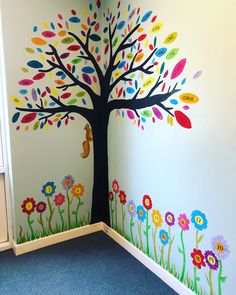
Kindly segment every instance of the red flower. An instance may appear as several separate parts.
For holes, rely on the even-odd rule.
[[[114,193],[118,193],[119,191],[119,185],[117,180],[116,179],[112,182],[112,186]]]
[[[112,201],[113,201],[114,197],[113,193],[111,191],[108,196],[109,200]]]
[[[54,200],[55,205],[57,206],[61,206],[65,201],[65,197],[62,193],[58,193],[60,194],[55,195]]]
[[[191,254],[192,260],[193,258],[192,262],[194,265],[198,267],[198,269],[201,269],[202,265],[204,268],[206,265],[204,261],[204,257],[201,251],[202,250],[198,250],[194,248],[192,253]]]
[[[23,212],[29,215],[33,212],[34,212],[34,211],[36,207],[36,203],[34,199],[35,198],[26,198],[23,202],[21,206],[22,208],[22,212]]]
[[[127,201],[126,199],[126,195],[124,191],[120,191],[119,195],[120,201],[120,203],[124,205]]]
[[[143,198],[143,205],[146,210],[150,210],[152,207],[152,203],[151,199],[149,195],[144,195]]]

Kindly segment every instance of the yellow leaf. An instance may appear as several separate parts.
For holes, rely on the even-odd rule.
[[[74,24],[70,24],[69,29],[71,30],[69,31],[74,31]]]
[[[149,42],[149,40],[146,40],[144,44],[145,49],[147,46],[148,48]]]
[[[46,56],[44,54],[40,54],[39,56],[42,61],[46,61]]]
[[[115,79],[116,78],[117,78],[123,73],[120,71],[116,72],[114,74]]]
[[[42,24],[45,29],[49,29],[49,26],[47,22],[43,22]]]
[[[47,122],[44,127],[44,130],[47,131],[48,131],[49,127],[49,124]]]
[[[54,47],[56,47],[60,44],[58,43],[60,42],[56,41],[53,43]]]
[[[148,88],[154,83],[155,79],[156,78],[151,77],[147,79],[144,81],[142,88],[143,87],[144,88]]]
[[[82,14],[85,16],[87,16],[87,12],[86,8],[82,8]]]
[[[198,96],[192,93],[184,93],[179,96],[179,97],[182,102],[189,104],[193,104],[198,102],[199,100]]]
[[[144,29],[145,28],[139,27],[137,30],[137,32],[142,32]]]
[[[123,122],[123,120],[121,116],[119,122],[120,120],[120,124],[124,123]]]
[[[51,92],[52,96],[58,97],[56,96],[58,96],[58,92],[55,88],[51,88]]]
[[[47,74],[48,78],[48,79],[52,79],[53,75],[53,74],[54,73],[50,72]]]
[[[23,101],[17,97],[15,96],[11,96],[10,98],[12,102],[13,102],[15,106],[19,107],[23,107],[25,105]]]
[[[127,59],[131,60],[134,56],[134,54],[133,53],[129,53],[128,55],[127,53]]]
[[[174,42],[177,37],[178,32],[177,34],[177,32],[172,32],[174,33],[169,34],[166,38],[164,42],[165,44],[169,44],[173,42]]]
[[[152,27],[151,32],[154,33],[158,32],[161,28],[162,30],[163,24],[160,22],[157,23]]]

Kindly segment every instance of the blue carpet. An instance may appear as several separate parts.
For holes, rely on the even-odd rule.
[[[177,294],[145,267],[104,233],[97,233],[71,240],[16,257],[11,251],[0,252],[0,295],[7,295],[68,295],[126,295],[130,294],[139,295],[153,294],[158,295],[172,295]]]

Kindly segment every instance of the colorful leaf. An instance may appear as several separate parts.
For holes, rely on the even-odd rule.
[[[89,37],[91,40],[96,42],[101,40],[101,37],[99,35],[95,34],[91,34],[90,36],[89,34]]]
[[[32,68],[43,68],[43,64],[36,60],[32,60],[28,62],[27,65]]]
[[[182,112],[180,111],[176,111],[174,112],[176,120],[179,124],[181,126],[187,129],[193,128],[192,127],[190,119]]]
[[[176,65],[173,70],[171,75],[171,79],[175,79],[176,78],[183,72],[186,62],[186,58],[185,58],[181,60],[176,64]]]
[[[141,22],[145,22],[149,19],[152,14],[152,11],[147,11],[149,12],[145,13],[141,20]]]
[[[198,96],[192,93],[184,93],[179,96],[179,97],[182,102],[189,104],[193,104],[198,102],[199,100]]]
[[[172,32],[174,33],[169,34],[166,38],[164,42],[165,44],[169,44],[173,42],[174,42],[177,37],[178,33],[176,32]]]
[[[21,119],[21,123],[30,123],[31,122],[36,118],[37,114],[38,113],[29,113],[27,114]]]

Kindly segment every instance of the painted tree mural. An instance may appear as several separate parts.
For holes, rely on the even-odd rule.
[[[97,0],[89,4],[87,9],[83,9],[77,12],[73,9],[67,20],[59,13],[57,21],[42,24],[33,28],[32,46],[25,48],[30,57],[26,66],[22,68],[25,76],[18,82],[20,95],[11,97],[16,109],[11,121],[17,125],[16,130],[46,130],[52,126],[59,128],[64,125],[68,125],[75,119],[75,115],[80,115],[86,119],[92,130],[94,157],[94,178],[92,216],[92,222],[109,220],[108,197],[108,177],[107,130],[110,112],[115,111],[122,121],[125,116],[132,121],[138,128],[143,129],[146,122],[151,119],[154,123],[166,117],[168,124],[173,125],[175,121],[184,128],[191,128],[191,121],[185,113],[190,109],[189,105],[198,102],[198,97],[192,93],[181,91],[187,81],[184,72],[187,58],[178,58],[179,48],[171,47],[177,36],[177,32],[171,33],[160,42],[159,33],[163,26],[153,11],[141,12],[140,8],[122,7],[119,0],[113,12],[108,8],[101,12],[101,2]],[[200,71],[195,74],[193,78],[197,78],[201,75]]]

